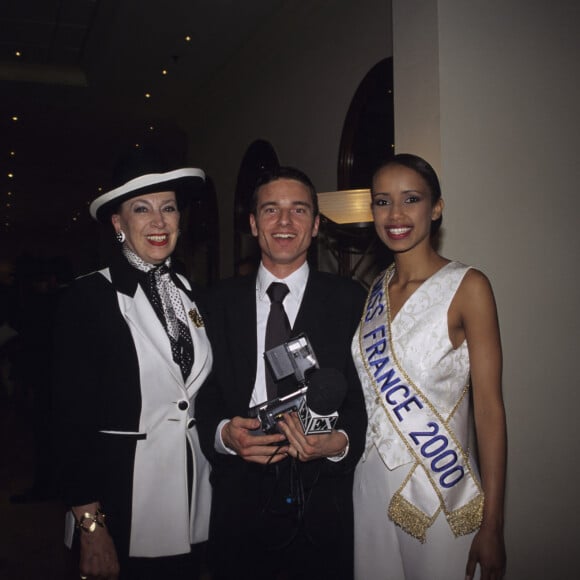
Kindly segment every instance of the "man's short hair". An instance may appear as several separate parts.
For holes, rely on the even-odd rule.
[[[288,179],[298,181],[306,187],[310,194],[314,218],[319,214],[319,208],[316,190],[312,182],[306,174],[296,168],[288,166],[278,166],[264,171],[258,176],[254,190],[252,195],[250,213],[256,216],[258,199],[257,193],[260,187],[281,179]]]

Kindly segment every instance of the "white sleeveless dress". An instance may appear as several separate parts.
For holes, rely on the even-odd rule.
[[[463,580],[469,551],[474,534],[455,537],[442,511],[428,530],[424,544],[394,524],[386,514],[393,494],[400,488],[413,465],[412,456],[386,416],[384,408],[378,403],[375,389],[368,376],[360,351],[359,330],[353,339],[352,352],[363,389],[369,418],[365,451],[356,469],[353,494],[355,526],[355,579],[360,580]],[[424,389],[434,407],[446,418],[458,404],[463,408],[454,413],[453,430],[466,442],[469,437],[469,397],[461,397],[469,378],[469,359],[466,341],[455,350],[449,339],[447,314],[452,300],[469,267],[457,262],[450,262],[422,284],[406,302],[391,323],[391,334],[396,356],[412,381]]]

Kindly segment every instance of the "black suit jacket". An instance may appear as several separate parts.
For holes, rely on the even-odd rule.
[[[211,299],[207,326],[214,354],[214,372],[200,392],[196,404],[196,414],[202,449],[212,464],[213,501],[210,528],[210,543],[216,543],[222,558],[227,558],[227,545],[251,536],[257,547],[281,545],[295,534],[297,522],[292,516],[279,515],[288,485],[291,459],[269,467],[247,462],[237,456],[217,453],[214,448],[215,434],[220,421],[237,416],[247,416],[256,376],[256,276],[251,276],[224,281],[214,291]],[[346,396],[340,408],[337,426],[348,434],[350,446],[348,455],[338,463],[323,459],[299,464],[301,478],[305,487],[305,507],[302,521],[308,537],[315,545],[332,545],[338,552],[352,553],[352,489],[353,471],[363,451],[367,419],[360,383],[350,353],[351,341],[362,312],[365,296],[363,288],[353,281],[330,274],[311,271],[301,305],[292,330],[293,336],[303,332],[308,335],[321,367],[339,369],[346,378],[348,386]]]

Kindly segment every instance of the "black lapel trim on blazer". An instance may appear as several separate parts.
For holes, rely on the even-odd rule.
[[[114,253],[110,266],[111,280],[114,287],[117,291],[131,297],[135,295],[140,277],[144,278],[145,274],[133,268],[119,250]],[[188,296],[190,300],[193,300],[193,292],[187,288],[179,278],[176,273],[172,271],[171,276],[176,286],[184,292]]]
[[[137,269],[133,268],[122,254],[121,251],[117,251],[113,255],[109,269],[111,276],[111,281],[114,288],[119,292],[134,298],[138,285]]]

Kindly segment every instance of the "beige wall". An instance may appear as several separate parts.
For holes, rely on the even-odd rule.
[[[222,274],[231,274],[233,198],[240,161],[248,145],[257,138],[269,140],[275,148],[281,163],[299,167],[311,177],[320,192],[337,189],[338,152],[342,128],[351,99],[366,73],[378,62],[391,54],[390,29],[390,2],[386,0],[311,0],[305,1],[289,1],[271,19],[207,87],[196,103],[191,103],[192,117],[186,124],[192,135],[191,158],[202,166],[214,180],[220,200],[222,247]]]
[[[504,386],[509,428],[509,466],[506,537],[508,552],[508,579],[521,580],[569,578],[577,576],[578,518],[580,514],[577,410],[580,403],[580,381],[576,366],[580,353],[580,271],[576,263],[580,254],[580,83],[578,75],[580,10],[575,0],[531,1],[393,0],[396,149],[429,156],[440,171],[445,199],[443,254],[478,266],[489,275],[496,293],[504,348]]]

